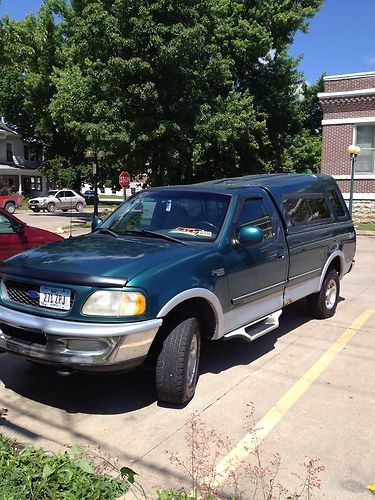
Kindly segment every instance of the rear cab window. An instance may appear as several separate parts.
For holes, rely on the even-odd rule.
[[[332,188],[327,191],[328,196],[331,204],[336,215],[338,219],[346,218],[347,216],[343,203],[340,198],[336,190],[337,189]]]
[[[283,205],[292,226],[310,225],[325,222],[331,222],[333,219],[331,211],[324,194],[317,194],[306,194],[300,195],[296,194],[286,195],[283,198]]]

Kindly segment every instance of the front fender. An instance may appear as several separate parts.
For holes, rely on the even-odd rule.
[[[162,318],[164,317],[180,304],[187,300],[195,298],[201,298],[207,300],[214,312],[216,323],[215,332],[212,338],[214,340],[221,338],[224,334],[224,316],[221,304],[219,300],[215,294],[209,290],[202,288],[194,288],[182,292],[176,295],[163,306],[157,314],[157,318]]]

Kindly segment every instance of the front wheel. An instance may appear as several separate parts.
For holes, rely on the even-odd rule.
[[[194,395],[197,382],[201,343],[199,324],[196,318],[189,318],[179,322],[175,321],[170,327],[167,336],[164,341],[156,362],[156,384],[158,399],[160,401],[178,404],[186,404]]]
[[[54,203],[50,202],[52,203],[48,203],[47,207],[47,211],[50,212],[55,212],[56,207]]]
[[[314,318],[323,319],[331,317],[335,314],[340,291],[340,283],[338,274],[336,270],[332,269],[326,273],[320,292],[312,294],[307,297],[307,302],[308,308]]]
[[[14,214],[16,210],[16,205],[12,202],[7,202],[5,206],[5,210],[9,213]]]

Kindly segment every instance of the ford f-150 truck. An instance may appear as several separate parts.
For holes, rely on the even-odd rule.
[[[140,192],[123,204],[103,222],[94,221],[92,233],[25,252],[6,261],[0,267],[1,286],[0,299],[0,347],[35,362],[53,365],[60,370],[114,371],[133,368],[151,360],[155,366],[157,396],[160,401],[182,404],[190,400],[196,389],[202,337],[211,340],[241,338],[250,342],[278,327],[283,307],[306,296],[310,313],[316,318],[328,318],[335,313],[340,291],[340,280],[353,266],[356,241],[354,228],[342,196],[334,180],[325,175],[275,174],[217,180],[193,185],[153,188]]]
[[[21,195],[0,195],[0,208],[4,209],[8,212],[12,214],[15,213],[17,206],[18,208],[22,206],[23,199]]]

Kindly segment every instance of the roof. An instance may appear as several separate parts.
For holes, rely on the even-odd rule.
[[[283,194],[301,192],[322,192],[322,186],[328,184],[334,183],[331,176],[320,174],[289,174],[282,173],[278,174],[249,175],[241,177],[227,178],[189,185],[169,186],[154,189],[165,189],[197,191],[208,191],[225,194],[243,194],[247,188],[261,187],[272,193],[275,198],[280,198]]]
[[[0,130],[7,132],[7,134],[10,134],[16,136],[21,136],[13,130],[2,121],[0,119]]]

